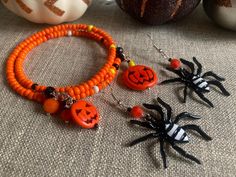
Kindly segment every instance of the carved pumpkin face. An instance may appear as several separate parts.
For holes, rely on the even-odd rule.
[[[4,5],[10,10],[16,14],[27,19],[28,20],[37,23],[41,23],[58,24],[64,22],[76,20],[76,19],[81,17],[85,12],[90,4],[92,0],[1,0]]]
[[[132,89],[135,90],[144,90],[153,86],[157,83],[157,76],[155,72],[150,68],[146,66],[139,65],[135,65],[137,66],[130,67],[124,72],[123,76],[123,80],[126,85],[127,86]]]
[[[91,104],[86,102],[87,101],[80,100],[72,105],[71,110],[72,117],[75,122],[83,128],[93,128],[98,124],[99,120],[99,115],[97,111],[96,107]]]

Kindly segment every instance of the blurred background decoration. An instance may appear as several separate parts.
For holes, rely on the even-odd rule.
[[[5,7],[6,7],[11,11],[20,16],[32,22],[38,23],[59,24],[59,23],[73,21],[81,17],[86,11],[89,5],[91,4],[92,0],[1,0]]]
[[[171,21],[175,21],[181,19],[186,16],[188,15],[197,7],[201,0],[116,0],[117,3],[120,7],[123,10],[133,17],[144,23],[154,25],[158,25]]]
[[[203,3],[204,8],[208,16],[215,22],[223,27],[233,30],[236,30],[236,0],[204,0]]]

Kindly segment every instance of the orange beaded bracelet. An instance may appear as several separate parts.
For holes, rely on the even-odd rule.
[[[92,128],[98,124],[99,120],[99,116],[95,107],[91,104],[81,100],[79,100],[97,93],[111,83],[115,76],[122,60],[116,57],[116,46],[111,36],[102,30],[91,25],[79,24],[64,24],[47,28],[29,37],[19,44],[10,55],[8,59],[6,68],[7,80],[11,87],[20,95],[32,100],[42,103],[44,110],[48,113],[53,114],[60,113],[63,120],[67,122],[73,120],[83,128]],[[42,43],[54,38],[62,37],[65,36],[78,36],[90,38],[105,45],[105,46],[108,51],[107,62],[97,73],[97,74],[87,81],[78,85],[54,88],[36,84],[26,76],[23,70],[23,63],[26,56],[32,49]]]

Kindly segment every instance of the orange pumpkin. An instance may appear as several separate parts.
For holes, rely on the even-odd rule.
[[[72,117],[75,122],[83,128],[93,128],[98,124],[99,120],[99,114],[95,106],[85,101],[81,100],[72,105],[71,110]]]
[[[124,72],[123,76],[123,80],[127,87],[128,87],[134,90],[144,90],[153,86],[157,83],[157,76],[154,70],[149,67],[141,65],[137,65],[135,66],[130,67]]]

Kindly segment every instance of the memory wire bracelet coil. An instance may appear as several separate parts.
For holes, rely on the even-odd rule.
[[[51,39],[66,36],[80,36],[89,38],[99,42],[103,43],[108,50],[108,55],[106,64],[102,67],[98,73],[86,82],[78,85],[72,86],[54,88],[59,92],[64,92],[68,93],[71,97],[78,100],[92,95],[99,90],[95,87],[97,86],[100,90],[104,88],[114,79],[116,72],[117,65],[121,64],[120,63],[120,59],[116,57],[116,47],[114,43],[112,38],[107,33],[100,29],[90,25],[78,24],[66,24],[47,28],[35,34],[28,38],[18,45],[10,55],[7,61],[6,73],[7,75],[7,80],[11,87],[19,94],[31,100],[34,100],[39,102],[43,102],[45,98],[44,92],[47,87],[45,86],[36,84],[28,78],[25,74],[23,70],[23,63],[28,53],[35,47]]]
[[[36,101],[43,104],[47,98],[51,96],[55,96],[55,94],[62,93],[68,97],[75,101],[91,96],[99,92],[111,83],[116,75],[120,64],[122,60],[116,57],[116,46],[111,36],[101,29],[98,28],[91,25],[79,24],[63,24],[56,26],[47,28],[41,31],[34,34],[19,44],[13,51],[10,55],[7,61],[6,70],[7,80],[12,89],[22,96],[28,99]],[[28,78],[24,72],[23,65],[25,59],[27,55],[32,49],[41,44],[51,39],[65,36],[79,36],[88,38],[96,41],[104,45],[108,52],[107,60],[104,66],[93,76],[87,81],[77,85],[72,86],[60,87],[49,87],[42,85],[37,84]],[[54,95],[50,95],[50,90],[53,91],[52,89],[55,89]]]

